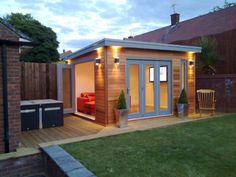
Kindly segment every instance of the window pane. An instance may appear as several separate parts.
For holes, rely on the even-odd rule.
[[[139,65],[135,64],[131,64],[130,67],[130,96],[129,100],[130,98],[130,112],[132,113],[136,113],[140,111],[139,108],[140,101],[139,100]]]
[[[168,108],[168,84],[169,86],[168,81],[169,83],[168,76],[168,67],[166,66],[160,66],[160,109],[163,110],[167,110]]]
[[[181,90],[185,88],[185,81],[186,83],[185,78],[186,80],[185,75],[185,71],[186,73],[185,68],[185,62],[181,62]]]
[[[146,97],[145,104],[146,102],[145,108],[146,112],[154,112],[154,65],[146,65],[145,68],[145,99]]]

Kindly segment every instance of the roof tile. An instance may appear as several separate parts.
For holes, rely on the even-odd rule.
[[[231,30],[236,29],[236,6],[235,6],[214,12],[209,13],[204,15],[193,18],[189,20],[183,21],[179,23],[175,26],[168,26],[152,31],[142,34],[138,35],[133,38],[128,40],[133,40],[150,42],[169,43],[184,40],[192,39],[197,37],[204,36],[221,33],[226,31],[230,31]]]

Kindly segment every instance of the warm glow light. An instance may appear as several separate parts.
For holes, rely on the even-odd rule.
[[[188,52],[187,55],[189,66],[193,67],[194,65],[194,54],[196,53],[192,52]]]
[[[71,64],[71,59],[68,59],[66,62],[66,64]]]
[[[111,49],[112,47],[113,58],[119,58],[119,54],[120,52],[121,46],[112,46]]]
[[[121,46],[112,46],[112,48],[121,48]]]
[[[189,61],[192,61],[194,57],[194,54],[196,53],[192,52],[188,52],[187,55]]]
[[[189,76],[192,76],[194,73],[194,62],[195,64],[194,57],[195,53],[193,52],[189,52],[187,53],[188,63],[188,72]]]
[[[102,55],[103,49],[104,48],[100,47],[96,49],[97,53],[97,58],[102,58]]]

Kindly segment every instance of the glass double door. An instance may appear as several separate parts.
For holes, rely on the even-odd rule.
[[[167,115],[172,113],[172,94],[171,85],[172,83],[171,62],[167,61],[149,61],[131,60],[127,60],[127,103],[129,110],[129,119],[146,117],[162,115]]]

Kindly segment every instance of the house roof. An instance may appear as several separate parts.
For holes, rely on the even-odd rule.
[[[126,48],[146,49],[155,50],[171,51],[186,52],[193,52],[200,53],[201,51],[201,47],[190,46],[182,45],[165,44],[152,42],[144,42],[127,40],[111,39],[105,38],[101,40],[92,44],[77,51],[67,56],[67,60],[75,58],[85,54],[94,50],[97,48],[105,46],[118,46]]]
[[[178,41],[187,40],[203,36],[207,36],[209,35],[216,34],[231,30],[236,29],[236,6],[235,6],[214,12],[211,12],[207,14],[200,16],[184,21],[178,23],[177,25],[173,26],[167,26],[159,29],[135,36],[134,37],[134,38],[128,40],[146,41],[151,42],[170,43]]]
[[[2,24],[17,35],[20,39],[19,40],[23,42],[31,42],[30,36],[29,38],[26,34],[25,34],[15,28],[9,23],[5,20],[0,17],[0,23]]]
[[[69,50],[67,51],[66,51],[60,54],[60,55],[59,59],[62,60],[66,60],[68,55],[72,53],[72,52],[73,51]]]

